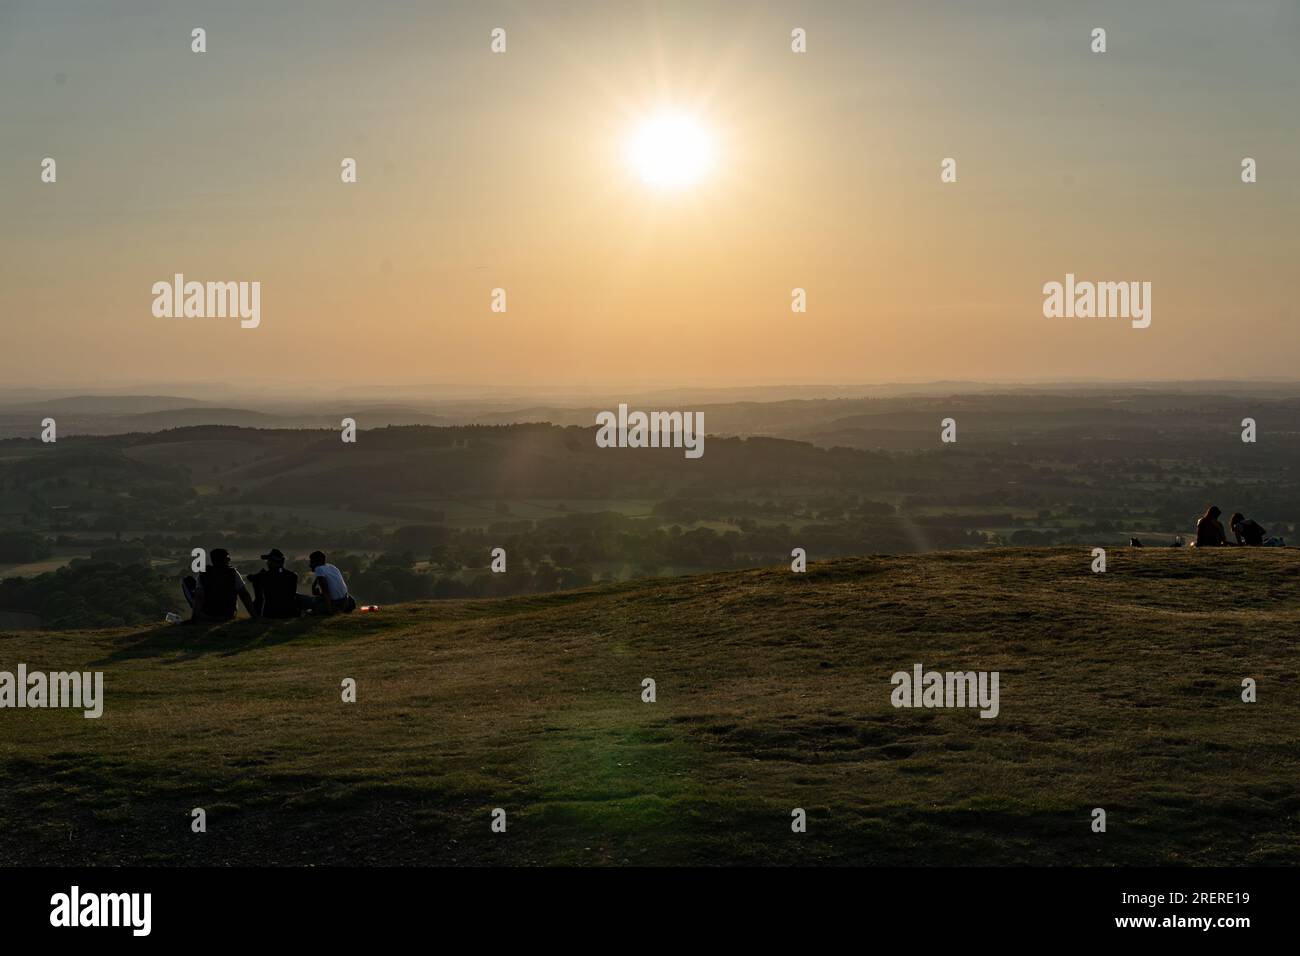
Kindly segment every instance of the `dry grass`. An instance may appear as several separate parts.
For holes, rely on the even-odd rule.
[[[773,569],[626,584],[534,598],[411,604],[336,620],[0,636],[0,669],[103,669],[107,712],[96,722],[71,711],[0,710],[0,863],[333,864],[627,863],[1290,864],[1300,860],[1300,686],[1300,565],[1293,550],[1130,550],[1111,552],[1108,573],[1092,575],[1086,550],[1011,550],[816,562],[804,576]],[[974,711],[896,710],[889,705],[890,675],[917,662],[936,669],[1001,671],[1001,716],[982,721]],[[208,833],[190,833],[190,808],[207,808]],[[489,832],[490,808],[508,810],[508,833]],[[791,808],[808,810],[808,833],[790,833]],[[1240,702],[1242,677],[1257,679],[1259,703]],[[358,680],[359,703],[340,702],[342,678]],[[1107,809],[1108,833],[1091,833],[1090,810]],[[641,678],[657,680],[658,703],[641,702]]]

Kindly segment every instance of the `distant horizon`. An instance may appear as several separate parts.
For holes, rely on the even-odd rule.
[[[753,403],[764,404],[797,401],[927,398],[967,394],[1030,393],[1174,393],[1192,395],[1258,395],[1276,398],[1300,397],[1300,379],[1247,379],[928,380],[824,384],[788,382],[770,385],[712,385],[682,384],[498,385],[451,383],[322,384],[273,382],[254,380],[227,382],[145,382],[108,385],[26,386],[8,383],[0,387],[0,407],[11,413],[28,408],[38,410],[43,403],[101,399],[108,402],[130,400],[151,401],[161,409],[169,405],[256,410],[308,409],[316,405],[333,409],[349,405],[455,409],[459,407],[524,411],[533,406],[563,408],[607,406],[616,401],[639,402],[655,401],[679,407]]]
[[[159,379],[127,379],[99,381],[73,381],[67,384],[48,384],[9,379],[0,386],[0,396],[14,392],[45,392],[93,394],[124,393],[159,396],[192,390],[290,389],[371,390],[419,390],[525,392],[617,390],[663,390],[696,389],[704,391],[739,391],[765,389],[842,389],[969,385],[983,387],[1045,386],[1050,387],[1090,386],[1201,385],[1300,385],[1300,377],[1267,376],[1251,377],[1076,377],[906,378],[859,380],[803,381],[795,379],[725,383],[683,380],[631,380],[570,383],[552,382],[500,384],[483,381],[347,381],[322,384],[314,379],[221,379],[178,381]]]

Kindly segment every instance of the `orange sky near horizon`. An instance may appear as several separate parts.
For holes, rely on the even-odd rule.
[[[1300,135],[1294,120],[1300,11],[1268,2],[1234,14],[1207,2],[1047,6],[979,13],[962,4],[538,3],[369,4],[133,3],[75,14],[61,5],[19,2],[0,11],[0,310],[6,329],[0,369],[6,383],[48,386],[252,378],[358,384],[445,382],[534,385],[722,385],[939,380],[1297,378],[1300,333],[1293,283],[1300,215]],[[672,191],[648,187],[629,164],[624,144],[640,122],[668,108],[694,114],[717,146],[715,167],[696,184]],[[1044,318],[1042,285],[1070,274],[1097,281],[1150,281],[1154,296],[1151,328],[1134,330],[1126,320]],[[154,318],[151,286],[178,273],[196,280],[261,282],[261,323],[253,330],[227,318]],[[1107,27],[1108,52],[1089,51],[1090,29]],[[1243,156],[1258,159],[1259,182],[1240,182]],[[790,29],[807,29],[808,53],[790,52]],[[191,27],[207,29],[207,53],[190,52]],[[342,158],[357,158],[358,183],[340,182]],[[57,183],[40,182],[40,161],[57,159]],[[792,288],[807,289],[807,313],[791,313]],[[958,182],[940,183],[943,158],[956,158]],[[492,54],[490,31],[506,28],[507,52]],[[508,312],[491,312],[492,289],[507,290]]]

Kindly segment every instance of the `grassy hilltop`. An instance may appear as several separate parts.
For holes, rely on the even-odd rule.
[[[1300,858],[1300,566],[1294,550],[1112,550],[1106,574],[1091,574],[1089,552],[1075,548],[942,553],[815,562],[803,576],[781,568],[637,582],[538,597],[400,605],[333,621],[241,622],[206,630],[189,627],[0,635],[0,670],[104,670],[106,706],[99,721],[72,711],[0,710],[0,863],[393,864],[1295,864]],[[985,721],[973,710],[893,709],[889,676],[918,662],[937,670],[1000,670],[1001,715]],[[1242,677],[1258,681],[1258,704],[1240,702]],[[1107,809],[1108,833],[1090,832],[1091,808]],[[207,809],[208,833],[190,832],[192,807]],[[807,809],[808,833],[791,833],[791,808]],[[507,810],[508,832],[490,833],[491,808]],[[356,678],[359,702],[341,703],[340,681]],[[656,679],[658,702],[641,702],[642,678]]]

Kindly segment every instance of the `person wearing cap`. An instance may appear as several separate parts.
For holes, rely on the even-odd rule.
[[[253,604],[259,616],[270,618],[291,618],[300,616],[300,608],[297,595],[298,575],[285,567],[285,556],[277,547],[260,556],[267,566],[248,577],[254,591]]]
[[[320,551],[313,551],[309,557],[309,563],[316,577],[313,586],[314,595],[301,595],[297,598],[301,606],[317,614],[347,613],[355,609],[356,603],[351,597],[342,573],[336,566],[328,562],[325,554]]]
[[[250,617],[256,617],[257,613],[244,582],[238,571],[231,566],[227,549],[217,548],[210,550],[206,569],[198,573],[197,579],[193,576],[186,576],[182,583],[183,594],[193,610],[191,620],[232,620],[236,615],[236,599],[242,602]]]

